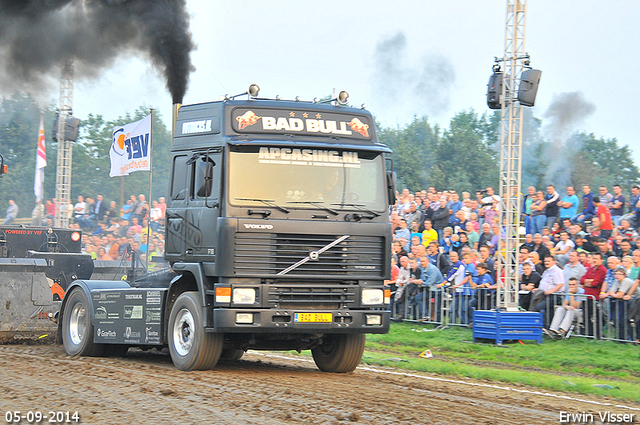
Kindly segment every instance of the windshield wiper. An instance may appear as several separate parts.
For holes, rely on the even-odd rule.
[[[235,198],[235,200],[246,201],[261,202],[266,205],[277,209],[285,213],[290,213],[290,211],[284,207],[278,205],[272,200],[265,199],[243,198]]]
[[[381,215],[367,208],[360,204],[344,203],[335,203],[330,205],[338,205],[343,206],[341,207],[348,206],[353,207],[361,211],[364,211],[368,213],[373,215],[374,217],[378,217]]]
[[[286,203],[299,204],[309,204],[316,207],[324,210],[334,215],[339,215],[339,213],[335,210],[326,206],[325,206],[318,202],[312,201],[290,201]]]

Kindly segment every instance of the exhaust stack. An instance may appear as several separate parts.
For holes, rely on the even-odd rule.
[[[174,103],[172,107],[172,145],[173,143],[173,138],[175,137],[175,133],[177,118],[178,113],[181,106],[181,103]]]

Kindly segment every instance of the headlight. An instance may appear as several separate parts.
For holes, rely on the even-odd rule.
[[[254,288],[233,288],[233,295],[232,299],[234,304],[254,304],[256,299],[256,292]]]
[[[370,305],[383,304],[384,300],[384,294],[382,289],[362,289],[362,305]]]

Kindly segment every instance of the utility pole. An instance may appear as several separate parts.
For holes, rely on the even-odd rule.
[[[69,228],[69,212],[71,176],[72,166],[72,142],[67,140],[65,131],[67,119],[71,116],[72,112],[73,92],[73,63],[70,59],[63,64],[60,88],[60,96],[57,135],[58,148],[57,157],[56,180],[56,196],[58,203],[55,220],[55,227],[65,228]]]
[[[518,311],[519,274],[518,270],[519,224],[521,213],[521,172],[523,107],[518,100],[518,89],[517,85],[521,78],[524,66],[529,65],[528,56],[524,50],[525,42],[526,0],[507,0],[507,6],[504,54],[502,60],[504,69],[501,99],[500,177],[501,221],[505,229],[504,238],[500,237],[499,244],[504,244],[504,257],[498,256],[497,280],[503,279],[504,285],[497,290],[497,308],[506,311]],[[498,245],[498,252],[502,252],[502,246]]]

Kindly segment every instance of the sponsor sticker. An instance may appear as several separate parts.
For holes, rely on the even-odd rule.
[[[124,307],[124,319],[142,319],[143,317],[143,306],[131,306],[127,305],[125,306]]]
[[[159,331],[151,327],[145,327],[145,343],[160,343],[160,336]]]
[[[95,311],[94,315],[95,319],[107,319],[108,317],[108,312],[105,306],[98,306]]]
[[[101,328],[98,328],[96,332],[97,336],[101,338],[106,339],[115,340],[116,338],[116,331],[112,330],[105,330]]]
[[[146,313],[145,320],[147,324],[160,324],[161,322],[161,311],[160,307],[156,307],[158,308],[148,308],[146,309]]]
[[[146,296],[146,303],[149,304],[161,304],[161,296],[160,291],[147,291]]]

